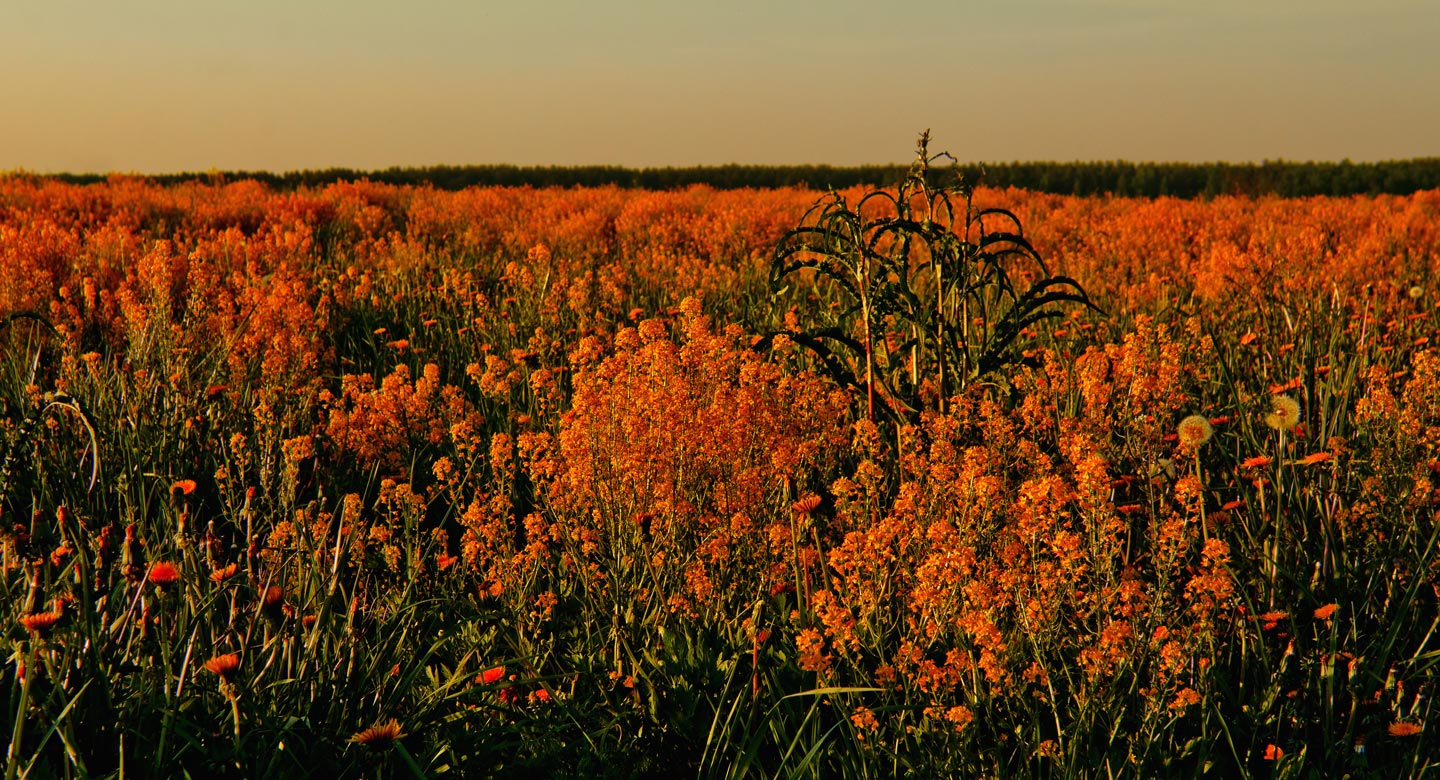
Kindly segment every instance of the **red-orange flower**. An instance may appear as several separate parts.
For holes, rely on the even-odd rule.
[[[172,486],[172,492],[178,490],[185,495],[190,495],[195,491],[197,484],[194,480],[186,479],[177,481]]]
[[[207,661],[203,665],[205,669],[219,676],[228,682],[240,664],[240,653],[227,653],[215,657]]]
[[[1283,750],[1273,744],[1267,744],[1265,749],[1263,759],[1269,761],[1276,761],[1282,758],[1284,754]]]
[[[1307,456],[1296,462],[1300,465],[1311,465],[1329,460],[1333,456],[1328,452],[1318,452]]]
[[[372,747],[383,747],[393,743],[406,735],[401,731],[401,727],[397,720],[393,718],[388,721],[373,725],[351,736],[349,742]]]
[[[152,584],[161,587],[172,585],[181,578],[181,572],[175,564],[169,562],[161,561],[152,564],[147,575],[147,581]]]
[[[1423,724],[1412,722],[1397,721],[1390,723],[1387,727],[1387,731],[1391,736],[1398,737],[1406,737],[1418,735],[1423,731]]]
[[[1314,618],[1322,620],[1326,620],[1330,619],[1339,606],[1335,602],[1315,609],[1313,613]]]
[[[1267,631],[1273,630],[1283,620],[1289,617],[1289,613],[1282,611],[1269,611],[1256,617],[1262,624],[1262,628]]]
[[[57,611],[27,614],[20,617],[19,622],[27,631],[39,637],[44,637],[63,616],[63,612]]]
[[[1247,469],[1256,468],[1262,468],[1271,464],[1274,460],[1269,456],[1261,455],[1249,458],[1243,461],[1240,466]]]
[[[238,563],[231,563],[211,572],[210,577],[211,581],[217,583],[221,583],[233,577],[238,571]]]
[[[505,671],[505,666],[498,666],[483,671],[479,676],[479,681],[483,684],[488,685],[493,684],[499,681],[503,678]]]
[[[284,589],[277,585],[272,585],[266,589],[262,601],[262,608],[267,615],[273,618],[277,619],[281,616],[284,606]]]
[[[802,515],[808,515],[818,508],[821,503],[821,498],[817,495],[810,495],[795,502],[792,507],[795,512]]]

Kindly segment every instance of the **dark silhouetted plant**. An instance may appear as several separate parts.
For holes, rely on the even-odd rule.
[[[1054,304],[1071,303],[1096,308],[1078,282],[1066,276],[1052,274],[1022,230],[1019,218],[1008,209],[975,207],[973,186],[955,174],[953,183],[937,186],[936,160],[955,159],[946,153],[930,155],[928,130],[919,137],[917,158],[896,190],[878,189],[866,193],[853,207],[836,191],[815,205],[778,244],[771,268],[771,290],[781,295],[796,284],[828,282],[841,297],[841,308],[835,321],[807,330],[792,322],[790,338],[811,350],[839,383],[865,391],[867,418],[874,420],[878,412],[899,419],[914,417],[929,402],[943,412],[949,397],[977,379],[1014,362],[1016,342],[1027,326],[1062,313]]]

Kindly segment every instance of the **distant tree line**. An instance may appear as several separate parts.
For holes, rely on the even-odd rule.
[[[1408,193],[1440,187],[1440,157],[1379,162],[1291,162],[1235,163],[1030,162],[957,164],[954,169],[968,181],[1056,194],[1204,198],[1227,194],[1297,196]],[[733,164],[720,166],[678,167],[632,169],[617,166],[527,167],[508,165],[440,166],[362,171],[347,169],[312,170],[282,173],[258,172],[191,173],[149,176],[162,185],[197,180],[257,180],[280,189],[321,186],[338,181],[367,180],[402,185],[428,185],[449,190],[478,186],[588,187],[612,185],[626,188],[671,189],[703,184],[722,189],[798,186],[820,189],[897,183],[908,170],[905,165],[835,166],[766,166]],[[54,174],[51,178],[78,183],[102,181],[105,175]]]

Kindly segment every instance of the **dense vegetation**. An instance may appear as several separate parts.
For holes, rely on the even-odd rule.
[[[1404,195],[1440,187],[1440,157],[1357,163],[1267,161],[1263,163],[1036,162],[970,163],[959,167],[969,179],[998,188],[1015,187],[1037,192],[1082,196],[1108,194],[1124,197],[1210,198],[1222,195],[1301,197],[1389,194]],[[904,178],[908,167],[896,165],[851,166],[772,166],[738,165],[631,169],[616,166],[532,167],[487,165],[479,166],[441,166],[363,171],[336,169],[275,173],[257,172],[160,175],[151,177],[156,183],[172,185],[188,181],[257,180],[276,188],[322,187],[335,182],[369,181],[404,186],[428,185],[447,190],[489,186],[580,187],[614,186],[658,190],[703,185],[720,189],[798,187],[842,189],[866,185],[894,185]],[[54,179],[71,183],[99,183],[107,177],[99,175],[56,175]]]
[[[0,678],[0,733],[9,777],[223,776],[702,777],[1433,777],[1440,762],[1435,735],[1440,585],[1440,350],[1440,192],[1337,198],[1121,199],[910,186],[899,199],[841,190],[815,212],[813,190],[441,189],[360,181],[286,189],[251,180],[158,185],[124,177],[84,186],[22,175],[0,180],[0,629],[8,653]]]

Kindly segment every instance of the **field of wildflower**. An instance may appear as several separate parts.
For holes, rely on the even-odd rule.
[[[0,737],[7,780],[19,777],[1294,777],[1440,777],[1440,522],[1440,193],[1348,198],[1125,199],[931,187],[925,171],[899,194],[802,190],[436,189],[357,182],[282,192],[248,180],[159,185],[122,177],[84,186],[21,175],[0,178],[0,629]]]

